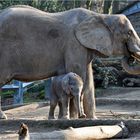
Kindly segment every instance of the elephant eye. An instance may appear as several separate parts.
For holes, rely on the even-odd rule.
[[[74,86],[71,86],[71,90],[73,93],[76,89]]]
[[[75,88],[71,87],[71,91],[72,90]]]

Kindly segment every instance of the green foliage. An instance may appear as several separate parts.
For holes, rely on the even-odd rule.
[[[25,1],[21,0],[0,0],[0,9],[3,9],[13,5],[21,5],[23,4],[28,5],[26,4],[30,5],[32,1],[28,0],[30,1],[23,0]]]
[[[31,103],[36,102],[40,102],[47,101],[44,99],[45,100],[37,98],[33,98],[29,96],[24,96],[24,103]]]
[[[66,10],[64,6],[59,2],[57,0],[53,0],[51,1],[42,3],[39,8],[38,6],[38,10],[39,9],[50,12],[58,12]],[[43,8],[45,9],[42,9]]]
[[[7,90],[9,91],[2,91],[0,92],[0,96],[5,95],[11,95],[15,93],[15,91],[11,90]]]
[[[32,102],[36,102],[45,100],[45,91],[44,90],[40,90],[42,91],[38,91],[33,93],[28,92],[24,93],[24,102],[27,103]]]
[[[94,7],[97,7],[97,3],[101,3],[100,0],[98,2],[95,0],[0,0],[0,9],[3,9],[13,5],[28,5],[44,11],[49,12],[58,12],[68,10],[73,8],[82,7],[92,10],[97,9]]]
[[[34,85],[27,89],[27,92],[31,93],[38,92],[39,90],[39,92],[43,90],[44,90],[44,82],[42,83],[42,82],[37,84],[35,83]]]
[[[93,67],[94,71],[95,85],[99,86],[98,87],[102,86],[100,87],[106,88],[111,85],[112,86],[116,86],[118,83],[118,75],[119,77],[118,70],[114,67],[107,67],[102,64],[102,60],[101,62],[98,58],[97,60],[95,60]],[[101,84],[100,85],[100,86],[96,84],[96,82]]]
[[[61,2],[62,6],[65,6],[63,7],[67,10],[74,8],[82,7],[81,6],[81,1],[79,0],[68,0],[70,1]]]
[[[53,12],[57,12],[66,10],[62,3],[60,1],[56,0],[49,0],[51,1],[45,0],[1,0],[0,3],[0,9],[4,9],[10,6],[15,5],[28,5],[39,9],[44,11]]]

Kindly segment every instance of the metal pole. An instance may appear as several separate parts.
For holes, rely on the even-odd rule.
[[[19,96],[20,98],[19,103],[22,104],[23,104],[23,83],[21,82],[19,82]]]
[[[14,81],[14,85],[18,86],[18,88],[14,94],[14,104],[23,104],[23,83],[19,81]]]

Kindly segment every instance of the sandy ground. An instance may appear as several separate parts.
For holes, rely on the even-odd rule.
[[[98,119],[121,119],[128,120],[126,119],[136,120],[140,121],[140,89],[132,89],[131,87],[131,90],[127,89],[117,89],[118,90],[117,94],[113,92],[109,92],[111,91],[115,91],[116,93],[116,89],[113,88],[114,89],[109,89],[108,92],[104,93],[104,91],[101,97],[100,95],[99,98],[97,94],[97,115]],[[6,115],[8,116],[8,120],[47,120],[48,117],[49,107],[46,103],[34,103],[32,104],[31,104],[8,110],[5,111]],[[0,127],[0,133],[4,133],[2,134],[8,133],[6,130],[6,126],[5,128]],[[140,133],[138,133],[136,135],[130,138],[131,139],[140,139]],[[58,115],[58,107],[55,112],[56,116]],[[15,129],[14,131],[8,132],[11,133],[15,133]],[[139,128],[139,132],[140,132],[140,126]],[[126,91],[128,92],[123,92]],[[1,134],[0,136],[1,138]]]
[[[97,116],[99,119],[110,118],[119,118],[124,119],[122,118],[129,119],[140,119],[140,88],[131,88],[129,91],[129,88],[125,89],[124,88],[118,89],[117,90],[118,90],[117,94],[115,93],[114,95],[114,92],[116,92],[116,89],[113,88],[113,89],[104,90],[107,92],[100,91],[103,92],[101,97],[100,95],[99,98],[97,94],[96,102],[97,104],[97,113],[96,111]],[[5,111],[5,112],[9,119],[47,119],[48,117],[49,109],[49,105],[46,105],[49,103],[32,103],[32,104],[16,108]],[[57,107],[55,113],[57,118],[58,112],[58,107]],[[123,92],[126,91],[128,92]]]

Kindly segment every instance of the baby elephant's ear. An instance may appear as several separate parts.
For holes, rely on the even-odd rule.
[[[62,82],[62,87],[64,92],[68,94],[70,94],[70,89],[69,85],[70,87],[69,82],[69,76],[67,75],[63,77]]]
[[[103,18],[97,15],[98,16],[91,16],[91,17],[86,19],[79,24],[75,29],[75,33],[76,37],[81,44],[85,47],[99,52],[101,54],[106,56],[110,56],[112,53],[113,52],[112,47],[112,41],[110,31],[103,22]]]

